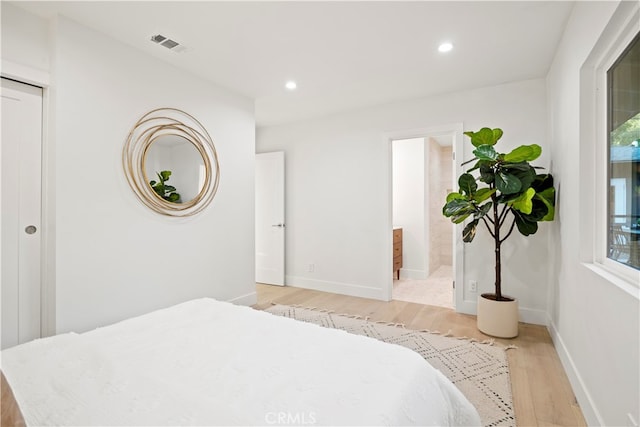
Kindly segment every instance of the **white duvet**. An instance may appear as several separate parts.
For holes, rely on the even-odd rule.
[[[406,348],[333,329],[329,329],[210,299],[198,299],[82,334],[68,333],[27,343],[2,352],[2,367],[28,425],[128,425],[405,425],[480,425],[480,419],[475,409],[451,382],[416,353]]]

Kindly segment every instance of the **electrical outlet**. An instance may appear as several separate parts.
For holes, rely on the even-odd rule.
[[[312,273],[315,271],[315,264],[311,263],[307,265],[307,272]]]
[[[477,292],[477,281],[473,280],[472,280],[470,281],[469,282],[469,291],[474,293]]]

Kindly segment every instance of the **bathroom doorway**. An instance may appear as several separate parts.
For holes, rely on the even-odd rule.
[[[441,212],[446,196],[453,188],[453,149],[454,135],[450,133],[443,133],[404,139],[392,139],[392,198],[394,238],[394,273],[392,299],[450,308],[455,308],[454,287],[453,225]]]

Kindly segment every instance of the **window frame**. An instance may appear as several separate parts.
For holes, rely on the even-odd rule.
[[[595,146],[595,206],[594,214],[595,218],[593,262],[599,267],[630,284],[636,289],[640,289],[640,271],[630,266],[623,264],[608,257],[609,247],[608,237],[609,233],[609,198],[610,182],[609,173],[610,153],[608,129],[609,121],[609,86],[608,71],[613,67],[640,32],[640,9],[636,5],[634,12],[629,14],[626,22],[604,47],[603,52],[595,66]]]

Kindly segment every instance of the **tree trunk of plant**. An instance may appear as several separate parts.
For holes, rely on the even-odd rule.
[[[501,286],[501,251],[500,228],[500,217],[498,211],[498,207],[497,198],[494,193],[492,196],[493,202],[494,231],[495,251],[495,287],[496,301],[502,301]]]

